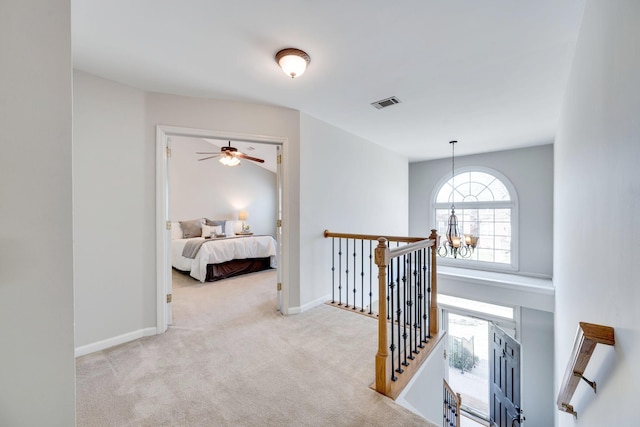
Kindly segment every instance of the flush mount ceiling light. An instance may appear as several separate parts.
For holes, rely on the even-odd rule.
[[[310,62],[310,58],[308,54],[301,50],[293,48],[286,48],[277,52],[275,57],[276,61],[285,73],[292,78],[292,79],[301,75],[305,72],[307,66]]]

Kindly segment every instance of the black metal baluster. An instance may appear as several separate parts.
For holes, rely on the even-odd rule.
[[[386,300],[387,298],[387,320],[389,320],[393,321],[393,304],[390,300],[390,293],[389,288],[393,281],[393,275],[388,275],[387,278],[387,291],[388,289]],[[392,267],[393,263],[391,260],[390,264]],[[381,313],[378,314],[381,315]]]
[[[391,305],[393,305],[393,290],[395,286],[393,279],[394,274],[393,267],[393,262],[391,261],[387,269],[388,273],[387,277],[388,281],[388,294],[387,296],[389,306],[389,300]],[[391,380],[396,382],[397,378],[395,375],[395,368],[394,357],[396,348],[393,330],[393,327],[391,327],[391,343],[390,347],[391,369]],[[377,315],[382,315],[382,312]]]
[[[342,238],[339,238],[339,253],[338,251],[339,259],[339,266],[338,270],[339,272],[338,276],[339,282],[339,288],[338,286],[339,292],[338,291],[339,296],[339,304],[337,305],[341,306],[342,304],[341,298],[342,296],[341,289],[342,291]]]
[[[369,313],[371,316],[372,312],[372,266],[373,262],[372,257],[372,242],[370,239],[369,241],[369,293],[370,302],[369,307]],[[381,315],[381,313],[378,314]]]
[[[406,255],[402,255],[403,273],[403,292],[404,290],[403,300],[405,308],[405,312],[403,314],[403,326],[402,324],[403,332],[403,366],[409,366],[407,359],[411,355],[410,348],[408,350],[407,343],[407,338],[411,336],[407,331],[407,325],[410,325],[408,317],[410,313],[409,301],[408,291],[407,264],[407,260]]]
[[[356,277],[357,273],[356,260],[356,255],[357,247],[356,240],[354,237],[353,242],[353,305],[352,309],[356,311],[357,292],[356,287],[357,289],[357,282]]]
[[[424,279],[423,275],[424,255],[424,248],[418,252],[418,256],[417,275],[419,280],[418,287],[418,315],[419,341],[418,347],[422,349],[424,348],[423,341],[424,343],[424,328],[425,324],[424,320]]]
[[[413,343],[412,350],[415,355],[419,353],[418,347],[419,342],[419,331],[418,327],[419,321],[419,310],[420,306],[418,298],[419,291],[418,290],[419,282],[418,278],[418,274],[416,270],[416,266],[418,265],[418,257],[419,251],[414,251],[412,254],[413,261],[411,265],[411,271],[413,278],[413,282],[411,290],[412,292],[412,323]]]
[[[332,269],[331,267],[332,275],[332,303],[335,303],[335,237],[332,237]]]
[[[428,251],[425,247],[423,250],[423,256],[422,277],[423,283],[422,287],[424,296],[423,305],[423,309],[422,324],[424,331],[422,340],[425,344],[427,341],[427,337],[429,333],[427,320],[429,315],[428,295],[427,290],[428,273],[427,269],[428,255],[429,257]]]
[[[427,264],[428,266],[426,275],[428,287],[427,290],[427,313],[429,313],[427,316],[427,338],[431,338],[431,327],[430,329],[431,321],[430,309],[431,305],[431,267],[432,269],[431,263],[432,255],[433,254],[429,253],[427,260]],[[435,250],[434,246],[430,246],[430,252],[433,251]],[[428,340],[425,341],[428,342]]]
[[[338,305],[342,305],[342,236],[338,241]]]
[[[413,355],[414,351],[413,332],[413,309],[414,311],[413,302],[413,282],[412,253],[407,254],[407,259],[406,266],[408,279],[407,280],[407,300],[408,322],[409,328],[408,332],[409,338],[409,347],[408,356],[407,356],[410,360],[414,360],[415,357]]]
[[[345,308],[349,308],[349,297],[348,299],[349,293],[349,240],[347,237],[346,241],[346,245],[345,258],[346,262],[345,279],[345,297],[346,299]]]
[[[360,312],[364,312],[364,240],[361,240],[361,293],[361,308]]]
[[[400,289],[400,257],[397,257],[396,259],[398,287],[397,303],[396,318],[397,334],[398,348],[401,344],[402,330],[402,315]],[[402,353],[399,349],[398,354],[398,367],[396,371],[399,373],[403,373],[404,371],[401,366],[402,364]]]

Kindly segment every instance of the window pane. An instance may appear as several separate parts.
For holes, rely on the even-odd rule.
[[[496,180],[496,178],[492,175],[483,172],[473,171],[475,172],[470,172],[470,180],[484,185],[485,186],[489,186],[492,182]]]
[[[510,223],[511,221],[511,210],[509,209],[495,209],[495,221],[507,222]]]
[[[480,221],[488,221],[492,222],[494,221],[495,211],[494,209],[479,209],[479,217]]]
[[[511,262],[510,251],[496,251],[495,254],[495,262],[500,263],[504,263],[508,264]]]
[[[475,251],[477,255],[477,259],[480,261],[490,262],[494,262],[493,250],[480,248],[477,248]]]
[[[440,294],[439,293],[438,298],[440,303],[455,307],[490,315],[514,320],[514,308],[472,300]]]
[[[496,180],[492,182],[489,186],[494,195],[496,201],[502,201],[511,200],[508,190],[505,186],[500,180],[496,179]]]
[[[509,250],[510,249],[511,239],[508,237],[500,237],[495,239],[495,249],[505,250]]]
[[[482,235],[491,235],[491,237],[494,233],[494,224],[491,222],[481,222],[480,225],[479,229],[479,233]]]
[[[477,197],[479,201],[495,201],[495,198],[493,194],[488,187],[484,187]]]
[[[451,185],[449,180],[448,182],[444,184],[438,193],[436,200],[437,203],[446,203],[450,202],[450,197],[452,189]]]

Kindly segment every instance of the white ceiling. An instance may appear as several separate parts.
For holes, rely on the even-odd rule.
[[[554,137],[585,0],[396,0],[328,0],[322,1],[278,0],[219,1],[215,0],[72,0],[72,32],[74,68],[149,91],[263,103],[296,109],[407,156],[411,162],[450,156],[449,140],[458,139],[456,154],[460,155],[551,143]],[[306,74],[291,81],[278,67],[273,55],[286,46],[305,50],[312,59]],[[395,95],[403,102],[380,111],[371,106],[372,102]]]

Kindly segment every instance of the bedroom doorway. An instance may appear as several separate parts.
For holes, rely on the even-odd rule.
[[[275,229],[277,268],[277,286],[274,290],[277,294],[277,309],[285,313],[288,302],[286,277],[283,273],[287,265],[285,240],[287,235],[286,222],[282,220],[286,214],[284,200],[287,194],[283,177],[283,170],[286,164],[287,139],[285,138],[187,128],[163,126],[156,126],[156,186],[157,260],[157,290],[156,294],[157,316],[157,333],[164,333],[171,322],[172,311],[171,306],[172,284],[171,246],[171,231],[170,176],[171,146],[190,139],[197,139],[211,141],[223,141],[228,140],[241,143],[269,145],[276,148],[274,157],[276,179],[275,204]],[[210,146],[215,149],[214,145]]]

